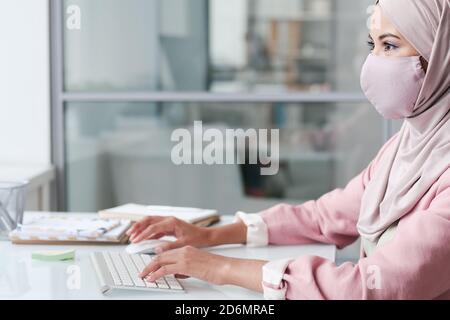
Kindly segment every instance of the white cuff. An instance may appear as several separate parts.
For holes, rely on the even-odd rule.
[[[285,285],[282,289],[274,289],[267,286],[263,283],[262,288],[263,286],[263,295],[265,300],[286,300],[286,293],[287,289]]]
[[[287,287],[285,283],[283,283],[283,277],[288,266],[294,259],[283,259],[269,262],[263,266],[262,272],[263,276],[263,280],[262,285],[264,293],[264,298],[267,300],[285,300],[286,296]]]
[[[268,229],[266,224],[262,218],[259,214],[249,214],[242,212],[237,212],[235,216],[237,221],[239,218],[247,227],[247,237],[246,244],[250,247],[254,247],[267,246],[269,241],[268,240]]]

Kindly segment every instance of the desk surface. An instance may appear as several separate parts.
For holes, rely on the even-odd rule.
[[[231,286],[216,286],[194,279],[180,280],[188,293],[162,293],[135,291],[116,291],[107,296],[101,295],[97,278],[89,257],[90,253],[96,251],[122,251],[126,247],[122,245],[106,246],[107,245],[90,246],[85,245],[75,246],[14,245],[9,242],[0,242],[0,299],[147,299],[154,300],[161,299],[182,300],[221,299],[234,299],[238,300],[253,299],[262,299],[261,294],[237,287]],[[223,246],[207,249],[212,252],[232,257],[270,260],[307,255],[317,255],[334,261],[336,251],[334,246],[324,245],[279,246],[272,246],[260,248],[250,248],[238,245]],[[32,260],[31,253],[35,251],[46,250],[70,249],[76,249],[76,257],[75,261],[59,262],[44,262]],[[76,279],[80,279],[78,288]]]

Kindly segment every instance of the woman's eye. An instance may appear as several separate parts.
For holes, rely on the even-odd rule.
[[[387,51],[391,51],[397,49],[397,47],[395,45],[387,43],[385,43],[384,46],[384,50]]]
[[[368,41],[367,44],[371,52],[372,51],[373,51],[375,47],[374,42],[370,41]]]

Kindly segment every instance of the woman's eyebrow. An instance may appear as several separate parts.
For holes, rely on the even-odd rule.
[[[379,36],[379,40],[382,40],[388,37],[393,37],[398,39],[401,40],[400,37],[391,33],[386,33],[384,34],[383,34]]]

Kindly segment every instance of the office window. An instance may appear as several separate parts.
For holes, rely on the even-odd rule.
[[[59,170],[58,177],[60,208],[76,211],[93,211],[127,202],[209,207],[231,214],[238,209],[256,211],[281,201],[300,202],[318,197],[334,188],[344,185],[367,165],[386,137],[386,125],[367,103],[359,87],[359,71],[368,51],[366,46],[368,7],[373,1],[333,0],[90,0],[52,1],[52,37],[54,60],[53,98],[54,102],[55,159]],[[174,145],[169,136],[177,128],[191,129],[195,121],[202,121],[203,125],[221,129],[280,129],[280,155],[279,172],[272,176],[262,176],[258,165],[245,164],[227,165],[174,165],[169,156]],[[81,11],[80,29],[66,28],[67,9],[74,5]]]

